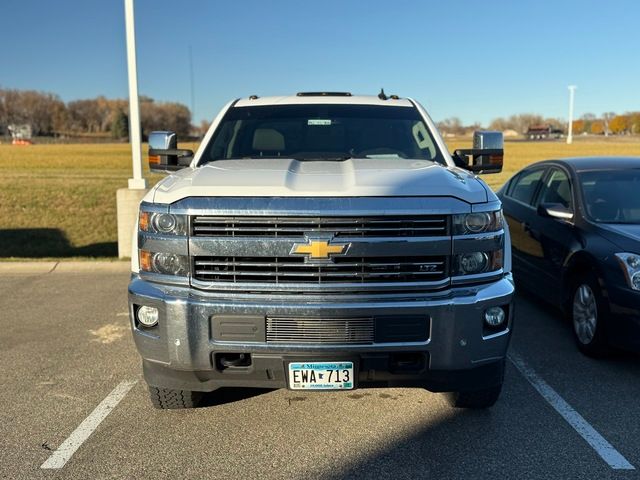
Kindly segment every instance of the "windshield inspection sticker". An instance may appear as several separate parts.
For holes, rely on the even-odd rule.
[[[329,126],[332,124],[332,120],[328,119],[309,119],[308,121],[308,125],[311,126],[311,125],[316,126]]]

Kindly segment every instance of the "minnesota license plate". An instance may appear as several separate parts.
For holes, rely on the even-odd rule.
[[[313,389],[327,390],[338,389],[353,389],[354,385],[354,369],[353,362],[300,362],[289,364],[289,387],[294,390]]]

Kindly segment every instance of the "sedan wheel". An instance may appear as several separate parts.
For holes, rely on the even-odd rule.
[[[606,301],[601,294],[597,277],[592,274],[587,274],[574,283],[571,310],[573,327],[578,348],[586,355],[597,357],[606,353],[607,347],[605,324],[607,317]]]
[[[595,294],[589,285],[582,284],[576,289],[573,302],[573,325],[578,341],[585,345],[589,344],[593,341],[597,327],[598,317],[598,312]]]

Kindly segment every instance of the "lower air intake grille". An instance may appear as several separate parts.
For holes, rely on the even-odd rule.
[[[372,344],[374,340],[374,318],[325,319],[312,319],[267,317],[266,336],[267,343],[276,344],[292,343],[301,344]]]

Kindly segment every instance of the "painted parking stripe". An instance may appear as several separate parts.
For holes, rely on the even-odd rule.
[[[511,351],[509,355],[509,359],[519,371],[538,392],[556,411],[596,452],[612,469],[621,470],[635,470],[634,466],[619,452],[598,432],[550,386],[516,353]]]
[[[53,453],[41,466],[42,469],[60,469],[67,463],[76,451],[90,436],[98,426],[117,405],[137,382],[136,380],[122,382],[115,388],[111,392],[71,434]]]

